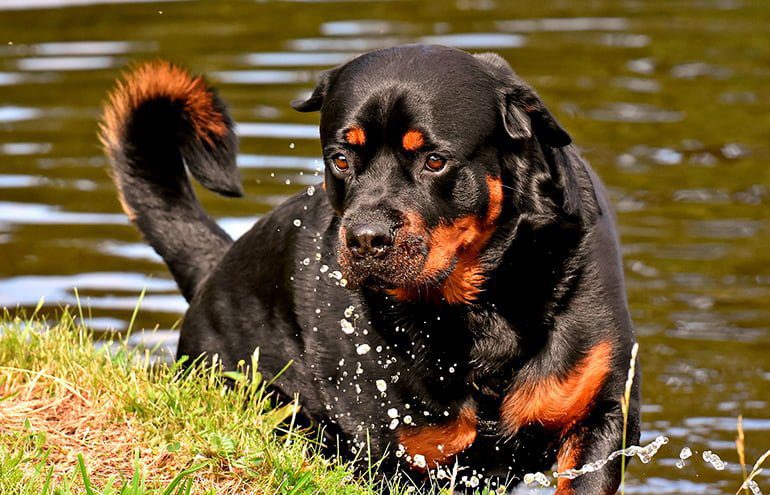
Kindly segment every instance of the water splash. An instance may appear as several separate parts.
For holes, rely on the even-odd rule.
[[[682,469],[686,464],[685,460],[689,458],[692,456],[692,452],[690,448],[688,447],[683,447],[680,452],[679,456],[679,460],[677,461],[676,466],[678,469]]]
[[[538,472],[534,473],[528,473],[524,475],[523,480],[525,484],[530,484],[536,482],[542,486],[547,487],[551,485],[551,482],[544,473]]]
[[[746,480],[741,486],[740,490],[743,490],[748,489],[751,491],[752,495],[763,495],[763,494],[758,484],[753,480]]]
[[[631,457],[637,456],[643,464],[649,463],[653,456],[658,452],[661,447],[670,441],[666,436],[659,436],[646,446],[631,446],[624,449],[613,452],[607,458],[588,463],[577,469],[569,469],[562,472],[554,472],[554,477],[561,478],[574,479],[585,474],[597,471],[609,462],[620,456]]]
[[[725,469],[726,463],[717,455],[713,453],[709,450],[707,450],[702,453],[703,460],[712,465],[715,469],[720,471]]]

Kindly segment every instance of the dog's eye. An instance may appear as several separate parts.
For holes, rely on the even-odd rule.
[[[429,170],[435,172],[441,171],[444,167],[446,163],[446,159],[436,154],[429,154],[425,162],[425,167]]]
[[[336,168],[341,171],[345,171],[349,168],[349,164],[347,158],[342,153],[338,153],[332,156],[332,160]]]

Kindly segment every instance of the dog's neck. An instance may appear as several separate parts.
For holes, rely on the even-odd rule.
[[[582,230],[566,231],[560,226],[547,227],[520,218],[491,243],[484,254],[497,261],[489,270],[484,290],[472,304],[449,304],[445,301],[421,301],[399,302],[382,291],[364,290],[362,296],[371,310],[372,325],[420,378],[420,384],[440,401],[465,401],[470,394],[494,399],[501,394],[518,367],[547,339],[562,298],[579,279],[583,267],[579,251],[583,235]]]

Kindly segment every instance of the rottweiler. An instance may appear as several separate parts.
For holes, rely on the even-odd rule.
[[[128,73],[107,100],[101,134],[123,209],[167,265],[189,305],[181,327],[178,357],[217,356],[225,369],[234,369],[259,347],[261,372],[269,379],[293,361],[272,387],[280,398],[298,395],[305,420],[323,427],[325,446],[345,458],[382,459],[382,473],[406,472],[415,479],[461,465],[460,475],[494,486],[513,486],[527,473],[556,468],[562,472],[605,458],[623,444],[624,417],[621,404],[635,338],[626,299],[618,236],[611,207],[602,184],[534,90],[500,56],[431,45],[407,45],[369,52],[322,74],[311,96],[291,103],[300,112],[320,111],[320,137],[325,169],[323,183],[293,197],[263,217],[235,242],[199,205],[187,172],[206,188],[226,196],[242,196],[234,124],[220,96],[202,79],[166,61],[146,63]],[[559,477],[557,494],[614,494],[621,478],[619,457],[600,470],[575,478]],[[627,415],[626,444],[638,443],[640,393],[638,367]]]

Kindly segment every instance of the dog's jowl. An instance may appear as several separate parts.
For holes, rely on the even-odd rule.
[[[160,62],[143,65],[126,75],[110,97],[101,131],[123,208],[168,266],[190,306],[184,318],[178,353],[192,358],[217,355],[226,368],[234,368],[259,346],[261,371],[269,378],[294,361],[273,385],[278,397],[299,395],[304,421],[323,427],[327,450],[353,460],[362,451],[380,460],[385,477],[399,470],[420,481],[432,470],[464,466],[476,472],[484,484],[514,486],[527,472],[573,469],[606,457],[624,444],[621,404],[634,336],[626,301],[618,241],[612,211],[601,183],[538,95],[496,54],[473,55],[448,47],[412,45],[370,52],[323,74],[312,95],[291,105],[301,112],[320,111],[320,135],[325,167],[323,192],[298,194],[259,220],[249,232],[235,242],[201,209],[188,178],[188,172],[206,188],[228,196],[241,196],[233,121],[213,88],[174,65]],[[559,478],[557,494],[614,494],[620,480],[620,458],[597,471],[573,479]],[[629,409],[626,444],[635,444],[639,437],[639,377],[635,377]]]

